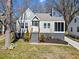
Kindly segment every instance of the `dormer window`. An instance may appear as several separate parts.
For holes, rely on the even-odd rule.
[[[75,24],[77,20],[75,18],[74,22]]]

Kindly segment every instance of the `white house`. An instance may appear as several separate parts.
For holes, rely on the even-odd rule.
[[[74,18],[70,23],[68,27],[68,31],[70,35],[76,36],[79,37],[79,16],[75,16]]]
[[[5,29],[4,28],[4,23],[5,17],[3,15],[2,17],[3,13],[0,13],[0,17],[1,15],[0,19],[0,34],[4,34]]]
[[[64,36],[65,30],[64,32],[65,28],[65,22],[63,18],[63,17],[50,16],[50,13],[33,13],[29,8],[23,13],[22,17],[21,15],[20,17],[16,22],[16,26],[21,28],[21,30],[18,29],[17,32],[19,30],[21,32],[27,32],[27,28],[30,34],[31,33],[42,33],[46,35],[46,36],[50,35],[48,36],[52,36],[52,38],[58,38],[64,40]]]

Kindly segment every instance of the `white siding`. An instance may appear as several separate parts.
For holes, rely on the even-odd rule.
[[[54,29],[54,26],[52,21],[40,21],[40,33],[52,33]],[[44,23],[50,23],[50,28],[44,28]]]
[[[25,23],[28,23],[28,31],[31,32],[32,24],[31,20],[26,20]],[[26,28],[25,27],[25,29],[26,29]]]
[[[68,32],[73,35],[79,36],[79,32],[77,32],[77,27],[79,27],[79,17],[75,17],[71,22],[68,27]],[[71,31],[71,26],[73,29],[72,33]],[[76,24],[74,21],[76,18]]]
[[[64,24],[64,31],[65,29],[65,22],[63,21],[40,21],[40,33],[65,33],[65,31],[61,32],[60,30],[60,32],[54,31],[54,27],[55,29],[54,24],[56,22],[63,22]],[[44,23],[50,23],[50,28],[44,28]]]

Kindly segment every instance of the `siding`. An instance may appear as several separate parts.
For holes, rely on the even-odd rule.
[[[54,23],[51,21],[40,21],[40,33],[50,33],[54,31]],[[44,23],[50,23],[50,28],[44,28]]]
[[[61,32],[60,30],[60,32],[54,31],[54,27],[55,29],[54,24],[56,22],[64,22],[64,31],[65,29],[65,22],[63,21],[40,21],[40,33],[65,33],[65,31]],[[44,28],[44,23],[50,23],[50,28]]]
[[[79,36],[79,32],[77,32],[77,27],[79,27],[79,18],[77,17],[76,16],[71,22],[68,27],[68,32],[72,35],[74,35]],[[77,19],[76,23],[74,23],[75,18]],[[71,26],[73,29],[72,33],[71,31]]]

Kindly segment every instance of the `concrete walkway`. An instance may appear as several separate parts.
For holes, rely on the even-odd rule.
[[[67,42],[74,47],[79,50],[79,43],[75,41],[74,41],[69,38],[65,36],[65,41]]]

